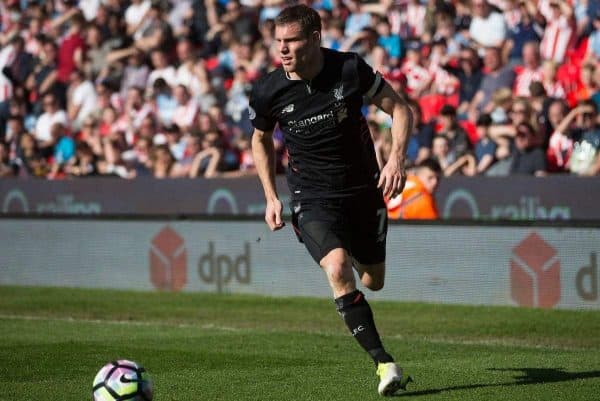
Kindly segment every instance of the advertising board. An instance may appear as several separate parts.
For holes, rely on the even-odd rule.
[[[330,290],[320,269],[296,240],[291,228],[272,233],[262,221],[151,221],[3,219],[0,228],[0,285],[26,285],[129,289],[156,291],[196,291],[222,293],[248,293],[275,296],[299,296],[330,297]],[[382,291],[369,294],[369,298],[377,299],[462,304],[508,305],[548,308],[600,308],[598,257],[600,250],[600,228],[584,228],[420,225],[402,224],[390,226],[387,245],[388,257],[386,284]]]

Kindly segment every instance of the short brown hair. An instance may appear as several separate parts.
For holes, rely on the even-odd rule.
[[[305,5],[300,4],[284,8],[275,19],[275,25],[278,26],[287,25],[293,23],[299,23],[302,32],[305,37],[308,37],[312,32],[316,31],[321,32],[321,19],[317,11]]]

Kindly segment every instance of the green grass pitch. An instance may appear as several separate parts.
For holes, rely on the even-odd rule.
[[[275,298],[233,295],[153,293],[100,290],[0,287],[0,401],[90,400],[92,381],[98,369],[111,359],[133,359],[146,367],[154,381],[155,401],[250,400],[328,400],[378,400],[373,363],[354,341],[336,313],[332,301],[302,298]],[[419,400],[596,401],[600,399],[600,311],[541,310],[505,307],[456,306],[415,303],[371,302],[385,345],[417,380],[399,398]]]

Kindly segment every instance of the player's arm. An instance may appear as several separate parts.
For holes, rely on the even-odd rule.
[[[264,192],[266,200],[265,220],[272,231],[280,229],[284,226],[281,218],[282,210],[282,204],[277,194],[275,178],[275,149],[273,139],[273,130],[264,131],[255,127],[252,137],[252,151],[255,164]]]
[[[384,196],[388,197],[392,197],[401,193],[404,187],[406,179],[405,164],[406,151],[409,133],[412,131],[413,121],[412,113],[406,101],[399,96],[387,82],[383,82],[383,86],[375,96],[370,101],[392,117],[392,125],[391,129],[392,139],[392,148],[388,159],[381,172],[379,180],[378,187],[383,189]]]

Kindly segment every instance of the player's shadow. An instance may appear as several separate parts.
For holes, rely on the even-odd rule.
[[[410,391],[397,394],[396,397],[417,396],[436,394],[449,391],[474,389],[481,388],[498,387],[515,386],[569,381],[581,379],[596,378],[600,378],[600,371],[570,372],[565,371],[561,368],[490,368],[489,371],[512,372],[518,372],[514,377],[514,381],[507,382],[471,384],[453,386],[416,391]]]

